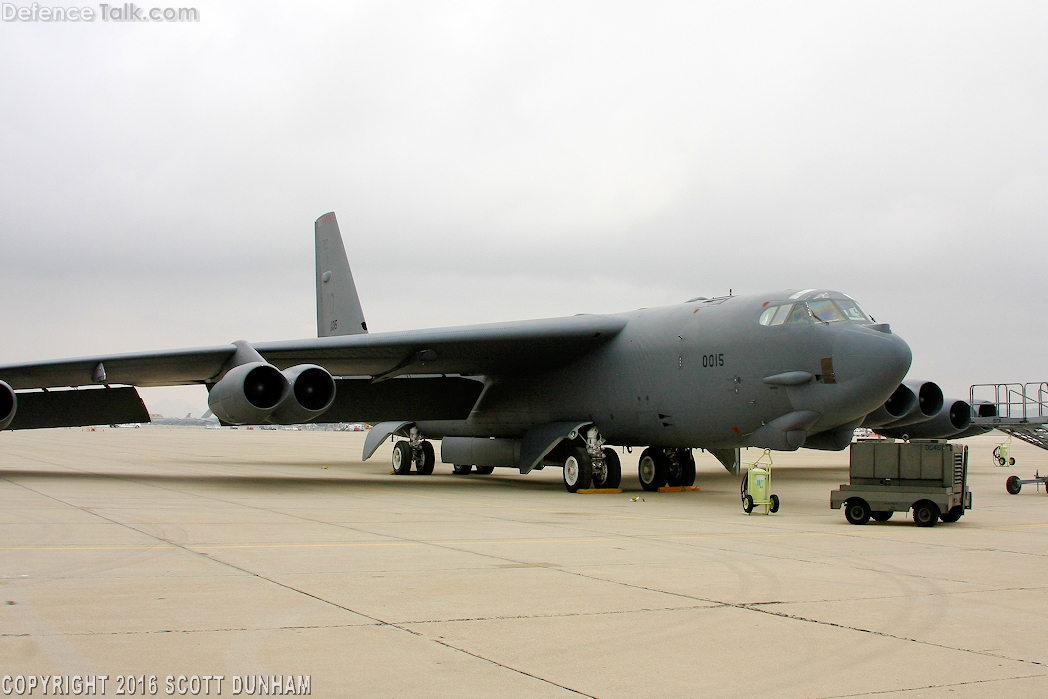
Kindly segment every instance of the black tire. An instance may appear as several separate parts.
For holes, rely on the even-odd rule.
[[[958,521],[964,513],[964,508],[961,504],[953,507],[946,513],[940,514],[940,519],[946,523],[953,523]]]
[[[778,497],[775,493],[770,496],[770,505],[769,512],[774,513],[778,512],[780,506],[780,502]]]
[[[468,475],[472,470],[472,465],[468,464],[461,465],[453,465],[453,474],[458,475]]]
[[[668,473],[668,459],[663,451],[650,446],[642,452],[638,466],[638,475],[642,488],[647,491],[656,491],[666,485]]]
[[[590,488],[592,480],[592,462],[586,449],[581,447],[572,447],[568,449],[563,469],[563,482],[568,492],[574,493],[580,490]]]
[[[491,475],[494,471],[494,467],[488,466],[486,467],[476,466],[475,470],[478,475]]]
[[[929,501],[919,501],[913,505],[913,520],[916,525],[922,527],[933,527],[937,522],[940,516],[940,511],[938,506]]]
[[[1000,466],[1004,466],[1006,465],[1006,461],[1003,457],[999,457],[997,460],[998,465]]]
[[[393,470],[396,475],[407,475],[411,473],[412,459],[412,450],[407,441],[399,441],[394,444],[392,459]]]
[[[1006,481],[1006,489],[1009,494],[1015,495],[1020,493],[1022,485],[1021,480],[1018,476],[1011,476]]]
[[[752,497],[748,494],[743,497],[743,506],[744,512],[748,514],[752,512],[754,508],[754,502]]]
[[[1008,460],[1008,464],[1011,465],[1015,465],[1016,461],[1014,457],[1010,457]]]
[[[844,506],[846,519],[850,523],[854,525],[863,525],[867,524],[872,514],[871,510],[867,502],[859,497],[846,502]]]
[[[683,485],[684,475],[684,465],[680,458],[680,452],[684,450],[674,450],[672,456],[666,455],[666,485],[670,487],[679,487]]]
[[[422,462],[416,465],[417,471],[419,475],[431,475],[434,470],[436,460],[433,445],[428,441],[423,441],[422,446]]]
[[[885,522],[891,519],[894,513],[893,511],[871,511],[871,518],[878,522]]]
[[[603,478],[599,478],[597,473],[594,469],[592,484],[594,488],[618,488],[621,482],[621,464],[617,453],[611,448],[603,449],[604,462],[606,467],[603,474]]]
[[[681,486],[693,486],[696,478],[696,468],[694,456],[691,449],[678,449],[677,454],[678,460],[682,467]]]

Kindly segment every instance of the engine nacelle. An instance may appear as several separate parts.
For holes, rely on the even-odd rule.
[[[15,415],[17,407],[17,398],[15,392],[6,382],[0,381],[0,430],[7,428],[11,423]]]
[[[275,366],[262,362],[251,362],[234,367],[218,382],[211,389],[208,400],[211,411],[223,422],[233,424],[259,424],[265,422],[290,393],[290,386],[288,380]]]
[[[861,426],[868,428],[874,428],[897,421],[906,415],[916,407],[918,402],[917,394],[905,384],[901,384],[882,406],[866,417]]]
[[[334,380],[329,372],[322,367],[310,364],[305,364],[291,367],[282,372],[290,387],[289,394],[274,412],[269,416],[268,421],[277,424],[296,424],[310,421],[318,417],[328,409],[335,399],[336,389]]]
[[[900,438],[904,436],[914,439],[946,439],[966,431],[971,426],[972,408],[966,401],[949,399],[945,403],[937,415],[928,420],[900,427],[894,425],[876,430],[881,435],[891,438]]]
[[[903,381],[903,385],[910,389],[917,397],[917,401],[907,413],[896,421],[884,424],[884,428],[895,428],[924,422],[937,416],[943,408],[944,402],[943,394],[939,386],[932,382],[913,380]],[[884,433],[878,428],[878,433]]]

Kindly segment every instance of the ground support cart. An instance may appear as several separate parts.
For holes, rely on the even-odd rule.
[[[1045,493],[1048,494],[1048,476],[1040,476],[1038,470],[1033,479],[1021,479],[1017,476],[1012,476],[1007,479],[1006,484],[1006,488],[1007,492],[1014,495],[1019,493],[1023,485],[1036,484],[1038,491],[1041,484],[1045,485]]]
[[[770,493],[771,487],[771,479],[772,459],[770,450],[766,449],[762,455],[754,462],[748,464],[749,468],[742,480],[741,495],[744,512],[750,515],[756,506],[765,506],[765,514],[776,513],[780,504],[778,496]]]
[[[844,507],[846,519],[854,525],[866,524],[871,518],[879,522],[888,521],[893,513],[913,510],[913,520],[918,526],[933,527],[938,520],[955,523],[973,503],[967,485],[968,450],[966,446],[950,444],[940,440],[911,441],[905,443],[881,440],[871,440],[852,443],[850,459],[850,482],[831,492],[831,509]]]

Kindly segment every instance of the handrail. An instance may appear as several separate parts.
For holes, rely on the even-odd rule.
[[[973,413],[976,409],[977,399],[995,404],[997,417],[1027,420],[1031,418],[1048,418],[1048,382],[1032,382],[1027,384],[1011,383],[987,384],[975,384],[970,387],[969,395]],[[992,401],[985,398],[992,391],[993,397]]]

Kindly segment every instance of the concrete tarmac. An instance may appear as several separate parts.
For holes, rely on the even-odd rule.
[[[780,513],[744,515],[738,497],[739,482],[707,455],[699,455],[698,492],[645,493],[636,481],[637,452],[623,456],[624,494],[572,495],[564,491],[559,468],[521,476],[501,469],[491,476],[455,476],[441,463],[433,476],[391,476],[389,442],[369,462],[359,462],[364,433],[148,428],[0,433],[0,676],[108,674],[106,695],[115,695],[116,675],[157,676],[160,696],[167,676],[225,676],[221,696],[233,695],[232,676],[309,676],[311,695],[326,697],[853,697],[1048,697],[1048,496],[1027,485],[1017,497],[1004,492],[1005,477],[1048,470],[1048,453],[1016,442],[1017,465],[1001,469],[990,462],[995,435],[968,440],[974,507],[960,522],[922,530],[898,513],[889,523],[853,526],[828,506],[830,490],[847,481],[847,452],[775,454],[773,489],[783,501]]]

